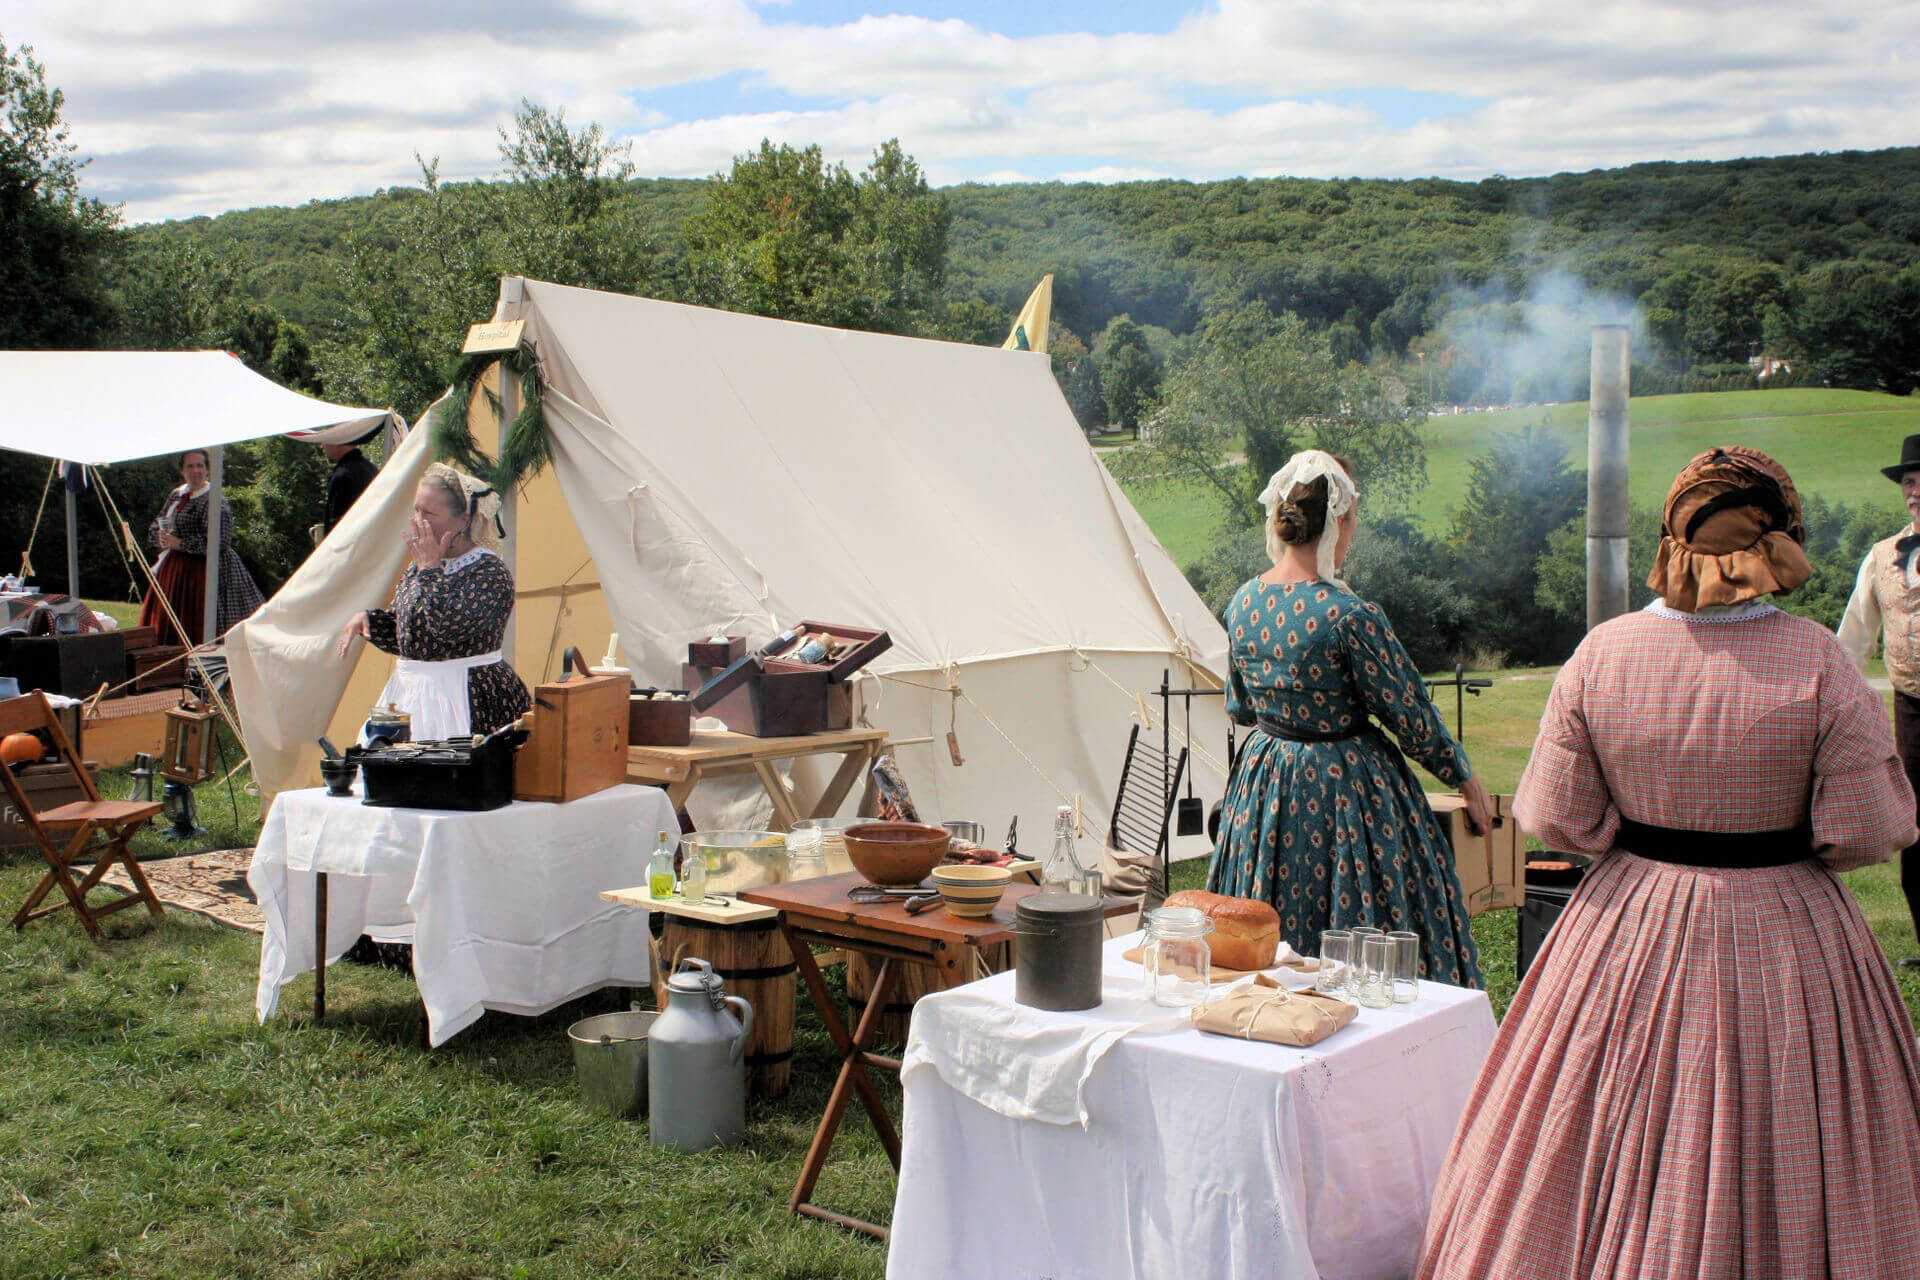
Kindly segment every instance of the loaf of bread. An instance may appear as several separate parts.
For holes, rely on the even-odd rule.
[[[1164,905],[1170,908],[1198,908],[1213,921],[1214,931],[1209,939],[1213,964],[1217,967],[1242,971],[1265,969],[1273,964],[1280,940],[1279,916],[1271,905],[1257,900],[1227,896],[1199,890],[1186,890],[1169,895]]]

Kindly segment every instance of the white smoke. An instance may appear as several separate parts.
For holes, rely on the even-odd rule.
[[[1565,264],[1553,263],[1533,275],[1519,295],[1503,281],[1476,287],[1455,286],[1448,294],[1445,314],[1436,331],[1438,342],[1425,358],[1439,364],[1445,378],[1432,388],[1437,400],[1460,405],[1499,406],[1585,400],[1588,390],[1591,331],[1594,324],[1630,324],[1632,347],[1638,359],[1649,341],[1643,315],[1633,298],[1593,288]],[[1522,264],[1534,256],[1523,250],[1513,257]]]

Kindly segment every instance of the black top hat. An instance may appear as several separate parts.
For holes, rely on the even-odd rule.
[[[1903,441],[1900,462],[1897,466],[1883,467],[1882,471],[1891,481],[1900,482],[1908,471],[1920,470],[1920,434],[1906,436]]]

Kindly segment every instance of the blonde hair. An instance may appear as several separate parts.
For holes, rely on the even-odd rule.
[[[501,496],[486,482],[438,461],[428,466],[420,481],[421,485],[436,488],[446,494],[455,512],[467,516],[468,523],[467,535],[476,546],[497,551],[501,543],[500,513],[502,508]]]

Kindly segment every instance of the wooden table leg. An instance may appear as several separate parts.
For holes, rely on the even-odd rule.
[[[776,831],[791,831],[801,816],[793,806],[791,798],[772,763],[767,761],[755,761],[753,767],[772,803],[773,816],[769,826]]]
[[[894,958],[883,958],[869,996],[869,1003],[855,1031],[849,1035],[830,998],[808,944],[793,936],[783,920],[782,927],[801,973],[834,1042],[843,1054],[842,1065],[825,1111],[814,1136],[788,1205],[791,1213],[819,1218],[886,1240],[888,1232],[877,1225],[815,1206],[809,1202],[852,1094],[857,1090],[896,1171],[900,1168],[900,1139],[865,1066],[874,1056],[867,1052],[878,1028],[896,974]]]
[[[857,747],[846,754],[837,771],[815,802],[811,811],[811,816],[817,818],[833,817],[851,788],[853,783],[861,774],[866,765],[869,753],[864,747]]]
[[[316,960],[315,975],[314,1019],[316,1023],[323,1022],[325,1015],[325,998],[327,959],[328,873],[318,871],[315,878]]]

